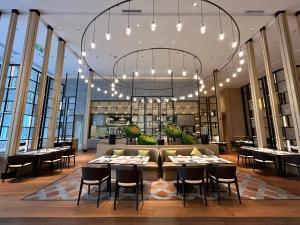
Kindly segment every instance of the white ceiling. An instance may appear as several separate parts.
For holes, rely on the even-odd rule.
[[[146,0],[133,0],[131,9],[142,9],[142,14],[130,17],[130,23],[133,30],[131,36],[127,37],[124,32],[127,25],[127,17],[121,14],[121,9],[127,9],[127,5],[113,10],[111,18],[111,29],[112,38],[109,43],[105,39],[107,16],[97,22],[96,35],[97,48],[93,51],[89,51],[87,59],[96,71],[104,75],[110,75],[112,71],[112,66],[116,60],[114,56],[119,57],[128,52],[138,49],[152,47],[172,47],[186,50],[195,54],[202,60],[204,76],[208,76],[213,70],[223,64],[224,60],[232,51],[230,46],[231,40],[231,26],[228,20],[223,16],[224,31],[226,35],[225,41],[221,43],[217,40],[219,31],[217,13],[213,8],[204,6],[205,19],[208,29],[206,35],[201,35],[199,29],[201,24],[199,4],[201,0],[181,0],[181,18],[183,25],[183,31],[178,33],[175,27],[177,20],[177,1],[173,0],[156,1],[156,8],[158,27],[156,32],[151,32],[150,28],[152,8],[152,1]],[[42,20],[54,27],[56,33],[67,41],[68,47],[79,54],[81,35],[88,22],[98,13],[118,1],[114,0],[45,0],[41,1],[31,0],[0,0],[0,7],[1,11],[9,12],[13,7],[26,14],[29,9],[34,8],[41,11]],[[227,10],[236,19],[241,31],[241,42],[243,43],[256,34],[261,27],[269,23],[273,18],[273,14],[279,10],[288,10],[289,14],[300,9],[299,0],[226,0],[213,0]],[[276,33],[276,28],[273,24],[268,31],[273,64],[274,69],[280,67],[280,59],[279,48]],[[69,49],[66,53],[66,61],[65,72],[75,73],[78,67],[76,58]],[[295,50],[300,49],[298,32],[294,18],[289,18],[293,42]],[[155,58],[159,73],[157,76],[164,76],[167,68],[163,70],[167,65],[167,56],[160,55]],[[247,65],[245,65],[242,73],[229,86],[238,87],[248,82]],[[263,69],[259,41],[255,41],[258,65],[258,70],[263,74]],[[20,41],[26,28],[26,15],[22,15],[23,19],[18,25],[19,32],[17,36]],[[149,73],[151,65],[150,59],[138,68],[145,75]],[[265,10],[263,15],[246,15],[245,10]],[[178,75],[182,69],[182,62],[179,58],[173,65]],[[135,60],[130,61],[127,66],[128,72],[135,70]],[[43,45],[45,32],[40,32],[37,42]],[[0,20],[0,30],[2,25],[9,18],[8,15]],[[54,42],[51,54],[55,59],[56,46]],[[21,52],[21,44],[14,46],[15,52]],[[53,72],[54,60],[50,61],[50,72]],[[41,64],[41,58],[35,57],[36,65]],[[198,7],[193,7],[193,2],[198,2]],[[223,71],[221,80],[227,76]],[[0,35],[0,43],[3,42],[3,35]],[[191,62],[186,62],[190,67],[193,71]],[[90,34],[87,42],[91,42],[91,32]],[[194,72],[189,72],[191,78]],[[139,24],[140,28],[135,27]]]

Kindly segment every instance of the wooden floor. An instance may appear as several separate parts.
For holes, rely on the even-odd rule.
[[[209,225],[220,224],[255,224],[259,225],[272,224],[287,224],[289,225],[300,224],[300,200],[244,200],[241,206],[235,201],[225,201],[219,204],[214,201],[208,201],[208,207],[205,207],[197,201],[188,201],[187,206],[183,208],[182,201],[176,200],[167,201],[147,200],[141,205],[140,210],[136,213],[133,201],[120,201],[118,208],[115,212],[112,207],[112,201],[107,200],[101,203],[100,207],[96,209],[96,202],[81,201],[80,207],[77,207],[75,201],[21,201],[20,199],[25,196],[70,173],[95,157],[95,153],[82,153],[77,156],[77,164],[76,168],[64,169],[62,173],[58,173],[52,176],[46,175],[36,178],[23,181],[19,183],[10,182],[0,183],[0,224],[31,224],[35,225],[40,224],[97,224],[163,224],[205,224]],[[300,195],[300,180],[298,177],[286,178],[280,178],[273,175],[267,176],[257,173],[253,173],[252,169],[238,168],[241,170],[268,182],[276,186],[284,188],[292,193]],[[236,156],[232,155],[224,156],[231,160],[235,160]]]

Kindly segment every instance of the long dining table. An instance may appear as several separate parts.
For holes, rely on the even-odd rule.
[[[205,166],[214,165],[229,164],[233,164],[232,162],[224,159],[217,156],[209,156],[205,155],[195,156],[183,156],[177,155],[179,156],[169,156],[169,158],[173,164],[177,165],[178,166]]]

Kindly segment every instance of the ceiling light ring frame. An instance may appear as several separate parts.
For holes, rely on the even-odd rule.
[[[237,46],[232,54],[231,54],[226,58],[224,63],[216,69],[220,71],[226,67],[233,59],[236,54],[238,54],[238,50],[240,49],[241,41],[240,30],[238,25],[236,21],[233,17],[229,12],[219,5],[209,0],[202,0],[202,3],[205,2],[215,7],[220,10],[228,16],[235,26],[236,27],[237,37]],[[91,25],[100,17],[107,12],[119,6],[129,2],[134,1],[135,0],[126,0],[119,2],[107,8],[94,17],[87,25],[82,35],[81,40],[81,52],[85,51],[85,40],[86,34]],[[99,76],[104,80],[110,83],[110,79],[105,77],[100,74],[96,72],[94,73]],[[82,59],[89,68],[92,68],[88,62],[87,63],[86,57],[82,57]],[[206,79],[213,75],[213,74],[209,75],[204,79]]]
[[[182,49],[173,48],[163,47],[154,47],[152,48],[145,48],[132,51],[118,58],[118,59],[113,66],[113,72],[112,79],[116,79],[115,78],[119,79],[119,83],[115,85],[122,87],[131,88],[132,88],[132,86],[127,84],[127,83],[120,79],[119,78],[118,74],[116,74],[116,69],[118,64],[122,62],[122,60],[127,60],[130,55],[133,55],[142,52],[149,51],[162,50],[166,50],[167,52],[172,51],[178,52],[191,56],[199,65],[199,66],[196,70],[199,77],[201,76],[203,69],[202,62],[198,56],[193,53],[190,52]],[[134,87],[135,89],[140,90],[147,91],[151,90],[158,91],[168,90],[172,89],[172,87],[158,88],[148,88]],[[173,86],[173,88],[182,88],[182,86]]]

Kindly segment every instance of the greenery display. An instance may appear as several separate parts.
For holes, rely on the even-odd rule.
[[[186,131],[185,130],[182,134],[182,143],[187,145],[192,144],[199,144],[199,140],[190,133]]]
[[[156,145],[156,139],[153,137],[145,134],[141,134],[143,135],[140,135],[138,139],[138,143],[141,145]]]
[[[166,124],[165,127],[165,133],[167,136],[168,137],[173,138],[180,137],[182,135],[182,131],[181,127],[175,124]]]
[[[137,125],[133,124],[129,124],[129,125],[125,127],[125,134],[127,138],[136,138],[140,136],[141,135],[141,131],[139,127]]]

